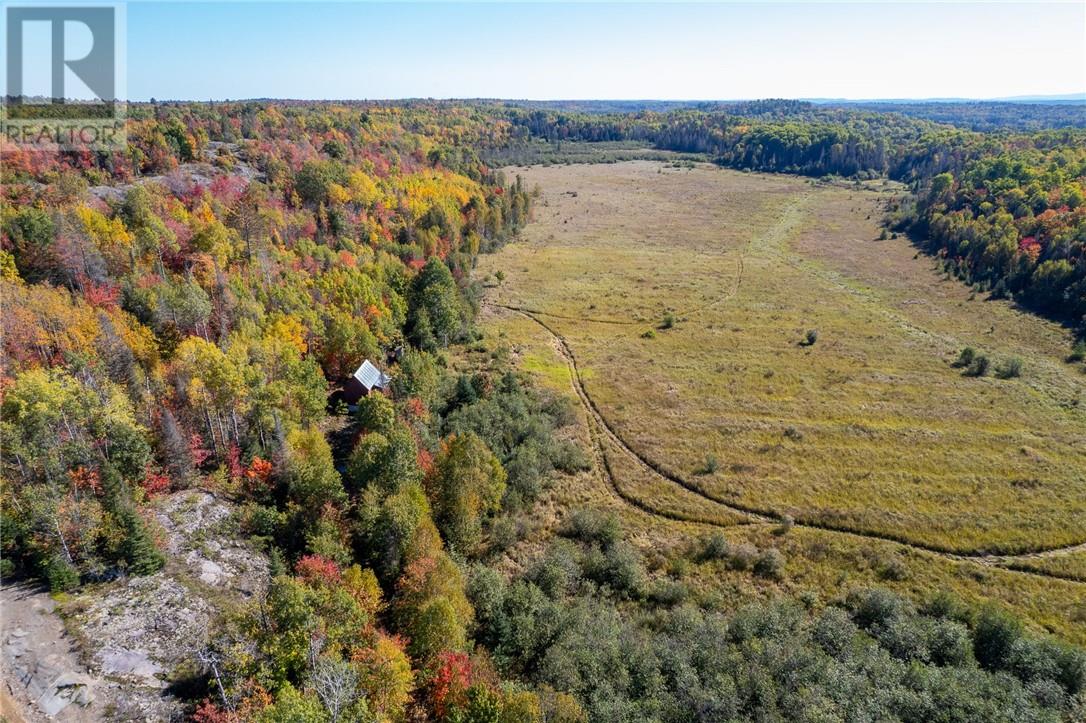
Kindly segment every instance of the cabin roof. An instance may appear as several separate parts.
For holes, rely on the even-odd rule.
[[[356,371],[353,376],[357,380],[369,391],[375,387],[383,389],[388,385],[391,380],[389,376],[380,370],[367,359],[362,364]]]

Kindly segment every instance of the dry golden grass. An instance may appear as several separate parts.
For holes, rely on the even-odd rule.
[[[878,193],[812,184],[804,179],[735,173],[702,166],[690,172],[637,162],[617,165],[534,168],[519,173],[545,190],[541,207],[522,241],[481,260],[481,277],[504,271],[504,282],[487,290],[490,302],[528,309],[567,341],[586,391],[606,421],[633,450],[666,472],[737,504],[941,548],[1010,552],[1086,540],[1086,417],[1077,402],[1086,395],[1086,378],[1061,361],[1069,346],[1066,331],[1002,303],[971,300],[969,290],[941,275],[903,239],[877,241]],[[585,406],[572,433],[594,457],[596,470],[560,479],[533,513],[539,533],[511,552],[510,566],[531,552],[572,508],[593,507],[616,510],[633,540],[657,559],[680,559],[699,536],[718,529],[734,541],[780,547],[789,560],[784,582],[769,582],[710,563],[680,565],[702,601],[736,604],[754,597],[813,591],[823,603],[858,585],[882,583],[919,599],[946,588],[974,604],[996,599],[1033,624],[1077,642],[1086,642],[1082,583],[1042,576],[1047,571],[1076,578],[1082,571],[1083,553],[1008,561],[961,559],[887,541],[798,525],[785,536],[773,536],[771,523],[736,525],[744,519],[649,470],[608,437]],[[527,316],[490,306],[482,316],[489,346],[512,349],[515,362],[544,385],[581,403],[563,349],[548,330]],[[965,379],[948,362],[965,345],[1025,360],[1026,372],[1019,380]],[[908,574],[901,580],[885,576],[887,560],[900,560]],[[678,322],[643,339],[670,309]],[[720,462],[714,474],[695,474],[711,454]],[[810,327],[820,330],[816,345],[797,344]],[[1000,568],[1009,563],[1042,575]]]
[[[559,476],[534,509],[530,525],[537,531],[515,548],[501,566],[513,571],[535,556],[570,511],[582,508],[610,510],[618,514],[628,535],[648,556],[666,563],[685,560],[679,573],[700,603],[732,608],[756,598],[812,593],[823,604],[844,596],[850,588],[876,584],[889,587],[922,602],[939,590],[949,590],[976,607],[994,599],[1036,627],[1079,643],[1086,643],[1086,605],[1080,583],[1006,570],[987,564],[912,549],[896,543],[798,527],[782,536],[773,535],[775,524],[735,525],[740,520],[724,517],[716,524],[682,522],[653,514],[624,500],[609,483],[602,464],[592,471],[572,476]],[[523,316],[489,308],[482,318],[488,346],[512,350],[517,364],[536,359],[536,383],[577,400],[569,372],[549,333]],[[702,536],[719,530],[732,542],[780,548],[788,560],[784,581],[767,581],[748,572],[731,570],[718,563],[691,563],[688,558]],[[612,460],[611,469],[619,486],[667,513],[699,512],[699,519],[708,515],[712,504],[692,505],[680,490],[650,474],[606,441],[602,446]],[[580,407],[577,424],[565,430],[588,451],[593,450],[590,415]],[[902,580],[888,579],[883,572],[886,562],[897,559],[903,563],[908,576]],[[1030,559],[1025,563],[1043,569],[1058,559],[1081,560],[1076,553],[1058,558]]]
[[[1054,554],[1041,557],[1030,557],[1016,558],[1006,563],[1006,567],[1018,570],[1039,572],[1076,581],[1086,582],[1086,549],[1080,549],[1064,554]],[[1086,594],[1080,596],[1084,616],[1082,622],[1086,625]]]
[[[482,273],[504,270],[506,281],[488,295],[493,301],[540,312],[577,357],[586,390],[623,441],[659,467],[741,507],[792,515],[798,520],[963,552],[1013,552],[1071,544],[1086,538],[1086,414],[1077,403],[1086,396],[1086,378],[1061,361],[1067,350],[1066,332],[1003,302],[968,301],[968,290],[941,277],[904,239],[877,241],[877,192],[818,185],[805,179],[739,173],[707,167],[673,170],[648,161],[623,164],[534,168],[519,173],[544,189],[543,201],[523,240],[480,262]],[[967,344],[999,358],[1016,355],[1026,362],[1021,380],[967,379],[948,363]],[[694,475],[709,455],[721,462],[713,474]],[[643,338],[670,311],[678,323]],[[800,346],[807,328],[819,331],[816,345]]]

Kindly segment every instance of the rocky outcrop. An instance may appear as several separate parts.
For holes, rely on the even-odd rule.
[[[267,560],[238,537],[231,504],[202,491],[182,491],[161,499],[156,506],[156,517],[163,529],[168,562],[163,571],[147,577],[129,578],[84,588],[58,605],[46,592],[29,586],[6,586],[0,591],[4,622],[0,632],[0,668],[15,708],[27,723],[42,721],[169,720],[182,718],[181,705],[167,693],[168,684],[181,672],[192,670],[218,615],[226,608],[263,593],[267,577]]]
[[[77,641],[66,632],[62,619],[56,614],[56,602],[44,591],[31,584],[9,585],[0,588],[0,606],[3,612],[0,622],[0,671],[4,684],[2,707],[4,715],[14,721],[36,723],[40,721],[89,722],[109,720],[104,711],[109,708],[119,687],[109,681],[90,674],[80,658]]]

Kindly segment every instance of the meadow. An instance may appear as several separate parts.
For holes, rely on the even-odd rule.
[[[488,279],[486,326],[490,344],[509,346],[521,367],[580,404],[583,441],[596,451],[594,471],[562,482],[540,515],[574,505],[614,506],[642,547],[660,557],[660,564],[728,600],[786,589],[832,598],[853,584],[876,580],[920,598],[946,588],[973,602],[998,599],[1038,626],[1082,642],[1082,542],[1086,541],[1086,381],[1080,365],[1065,363],[1071,336],[1059,326],[973,292],[902,238],[883,237],[879,224],[884,206],[902,191],[892,184],[851,185],[645,161],[506,169],[543,192],[521,240],[479,261],[479,277]],[[695,539],[716,528],[738,541],[780,548],[788,561],[781,581],[751,581],[749,574],[708,569],[687,554]],[[994,368],[1019,359],[1020,377],[969,376],[953,364],[965,346],[990,357]]]

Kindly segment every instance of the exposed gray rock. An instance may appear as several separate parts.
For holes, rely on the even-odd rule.
[[[0,674],[5,686],[0,695],[6,698],[4,708],[11,707],[18,711],[21,718],[29,723],[44,721],[93,721],[108,720],[103,711],[112,695],[107,682],[88,674],[75,651],[74,641],[68,636],[59,617],[54,614],[55,602],[45,591],[33,586],[8,584],[0,588],[0,605],[4,613],[0,617]]]
[[[148,577],[135,578],[81,596],[81,609],[72,616],[89,648],[92,669],[112,678],[151,688],[162,688],[169,673],[177,667],[193,660],[197,652],[206,644],[207,630],[214,611],[212,605],[196,591],[184,585],[168,572],[164,571]]]
[[[163,528],[168,565],[156,575],[119,580],[83,589],[63,605],[64,623],[54,612],[57,603],[44,591],[30,587],[4,586],[0,591],[3,612],[0,629],[0,670],[16,708],[28,723],[47,721],[180,721],[182,714],[180,703],[164,692],[173,672],[193,664],[207,641],[208,630],[223,607],[263,593],[268,573],[268,560],[240,539],[233,523],[233,505],[208,493],[194,490],[175,493],[156,502],[156,519]]]

